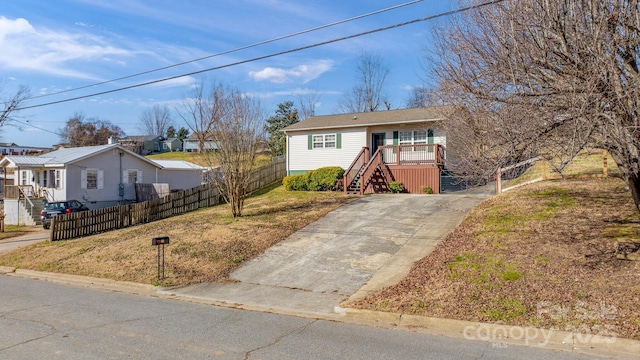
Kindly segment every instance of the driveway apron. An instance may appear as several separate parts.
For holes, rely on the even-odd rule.
[[[395,283],[407,275],[413,263],[427,255],[461,222],[466,214],[489,195],[488,189],[444,195],[395,195],[387,194],[366,196],[342,207],[300,230],[231,274],[231,283],[200,284],[160,291],[170,294],[236,304],[241,307],[290,313],[319,314],[325,315],[333,313],[336,306],[347,298],[356,299]]]

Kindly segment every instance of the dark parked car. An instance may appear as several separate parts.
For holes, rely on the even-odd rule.
[[[64,214],[68,214],[74,212],[84,211],[89,210],[85,205],[80,202],[76,200],[68,200],[70,201],[50,202],[45,204],[43,209],[40,214],[42,224],[44,229],[49,229],[51,222],[51,218]]]

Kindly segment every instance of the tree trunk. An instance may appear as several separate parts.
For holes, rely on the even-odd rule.
[[[640,211],[640,179],[634,174],[629,175],[631,176],[627,176],[627,183],[631,193],[632,198],[636,207],[636,209]]]

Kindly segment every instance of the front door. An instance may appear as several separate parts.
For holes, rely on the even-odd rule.
[[[371,155],[375,154],[376,150],[377,152],[378,147],[386,145],[385,144],[385,133],[373,133],[372,136]]]

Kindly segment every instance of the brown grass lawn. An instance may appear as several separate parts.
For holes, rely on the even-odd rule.
[[[13,251],[0,256],[0,265],[44,271],[83,275],[150,284],[157,284],[157,249],[151,245],[152,236],[170,236],[170,244],[165,247],[166,264],[165,273],[167,277],[161,284],[167,286],[216,281],[224,278],[229,272],[306,225],[354,199],[339,193],[287,192],[280,185],[262,191],[246,200],[244,214],[241,218],[233,219],[226,204],[139,226],[73,240],[54,242],[45,242]]]
[[[628,338],[640,339],[640,262],[615,259],[614,242],[619,238],[640,239],[640,215],[634,207],[624,183],[618,179],[605,179],[550,181],[520,188],[489,199],[476,208],[455,231],[428,256],[415,264],[407,277],[397,284],[350,305],[359,308],[477,321],[568,330],[576,329],[602,335],[615,335]]]

